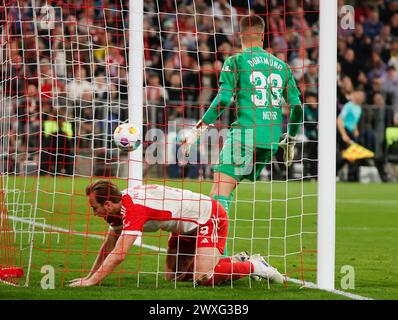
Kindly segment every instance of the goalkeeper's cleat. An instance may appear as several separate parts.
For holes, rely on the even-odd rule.
[[[284,279],[277,269],[268,264],[263,257],[258,254],[250,257],[250,261],[252,264],[254,269],[251,275],[252,276],[269,280],[269,281],[275,283],[282,284],[284,283]]]
[[[248,261],[250,257],[248,253],[246,251],[242,251],[242,252],[236,254],[232,256],[231,257],[231,262],[244,262]]]

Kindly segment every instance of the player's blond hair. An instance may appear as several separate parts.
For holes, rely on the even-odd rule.
[[[90,194],[94,194],[97,202],[102,205],[107,201],[110,201],[114,203],[119,203],[121,200],[122,194],[119,189],[118,186],[110,181],[104,180],[99,180],[94,183],[93,183],[86,187],[86,195],[89,196]]]
[[[248,43],[252,42],[253,41],[259,41],[263,40],[263,36],[265,27],[265,23],[262,17],[261,17],[257,15],[248,15],[250,16],[245,16],[241,18],[240,23],[240,34],[243,42]]]

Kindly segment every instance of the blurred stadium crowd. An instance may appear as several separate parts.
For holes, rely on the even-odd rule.
[[[338,111],[342,110],[343,106],[352,99],[354,91],[361,91],[365,93],[358,103],[362,106],[362,116],[358,124],[358,132],[354,138],[358,142],[375,152],[374,162],[383,181],[391,180],[390,176],[385,169],[386,162],[397,163],[397,148],[394,142],[397,138],[398,116],[398,1],[394,0],[387,1],[380,0],[376,1],[351,1],[355,9],[355,29],[347,29],[339,28],[338,41]],[[348,179],[357,180],[357,173],[355,169],[353,176]],[[343,5],[344,1],[339,1],[339,6]]]
[[[0,23],[2,27],[2,45],[6,42],[9,49],[2,57],[1,87],[4,95],[11,98],[9,114],[15,119],[10,137],[21,148],[31,148],[32,159],[36,156],[39,134],[39,120],[48,123],[44,128],[44,147],[53,150],[54,139],[50,139],[52,132],[62,132],[64,149],[61,153],[66,157],[72,157],[79,152],[97,150],[100,158],[109,146],[110,134],[118,122],[127,119],[127,38],[124,29],[128,27],[128,1],[92,0],[78,0],[72,4],[64,0],[38,1],[35,19],[31,7],[16,7],[0,8]],[[310,178],[316,174],[317,141],[318,63],[318,0],[186,0],[164,1],[144,0],[144,39],[145,57],[144,88],[146,129],[153,127],[165,128],[170,120],[178,124],[196,122],[217,93],[217,81],[224,60],[233,53],[239,52],[238,22],[241,15],[256,13],[266,18],[265,48],[291,65],[296,81],[302,92],[305,105],[305,120],[303,136],[306,140],[304,174]],[[398,0],[375,0],[371,1],[339,1],[339,8],[349,3],[355,7],[355,29],[338,28],[338,115],[357,90],[365,92],[364,101],[357,101],[361,106],[361,114],[354,140],[377,153],[373,162],[384,182],[392,179],[385,170],[386,162],[398,163],[394,141],[394,130],[388,137],[387,128],[398,128]],[[225,112],[220,123],[231,124],[236,114],[233,106]],[[42,161],[44,172],[55,170],[44,166],[54,163],[54,154],[49,151]],[[54,8],[55,24],[45,19],[48,11],[40,9],[47,3]],[[358,167],[361,163],[357,161],[353,177],[349,175],[343,179],[358,180]],[[71,174],[73,167],[64,166],[61,171]],[[69,164],[72,159],[62,158],[59,163]],[[38,113],[38,103],[42,103],[42,114]],[[288,119],[288,108],[284,108],[285,118]],[[180,173],[171,170],[169,174],[176,175]],[[36,27],[39,37],[35,37]]]

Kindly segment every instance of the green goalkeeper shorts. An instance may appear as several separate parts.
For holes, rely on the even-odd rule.
[[[239,182],[244,179],[248,179],[252,181],[256,181],[264,167],[271,161],[272,156],[277,150],[262,148],[255,148],[251,145],[239,142],[240,139],[233,139],[231,134],[229,134],[220,153],[218,162],[214,167],[214,172],[223,173],[233,178]]]

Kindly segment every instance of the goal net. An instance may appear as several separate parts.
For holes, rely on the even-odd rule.
[[[152,183],[187,189],[208,195],[212,186],[213,170],[226,136],[237,115],[238,106],[231,104],[208,132],[187,163],[181,156],[179,139],[183,131],[191,128],[203,115],[217,93],[220,72],[226,58],[241,51],[239,36],[239,21],[242,16],[255,13],[263,17],[266,23],[264,48],[290,65],[304,104],[304,121],[299,132],[294,163],[290,168],[284,165],[282,152],[278,151],[262,171],[258,181],[243,180],[237,187],[229,214],[228,254],[233,255],[244,250],[251,254],[259,253],[289,278],[314,281],[316,272],[317,187],[318,21],[318,4],[317,0],[271,1],[192,0],[186,1],[144,1],[143,26],[143,87],[130,91],[131,77],[129,56],[136,43],[130,43],[128,1],[85,0],[74,2],[52,0],[3,0],[0,12],[0,45],[1,193],[0,264],[23,267],[25,274],[23,285],[39,285],[43,266],[54,267],[57,286],[63,286],[69,280],[88,274],[110,227],[101,219],[94,216],[87,202],[85,187],[98,179],[113,180],[122,190],[131,185],[132,172],[141,164],[143,168],[142,180],[132,184]],[[169,233],[144,233],[121,267],[106,281],[118,286],[165,286],[163,278],[165,256]],[[131,155],[117,149],[112,140],[112,134],[117,125],[129,121],[129,108],[140,95],[144,96],[142,133],[143,137],[142,162],[132,160]],[[283,107],[284,131],[289,117],[289,105]]]

